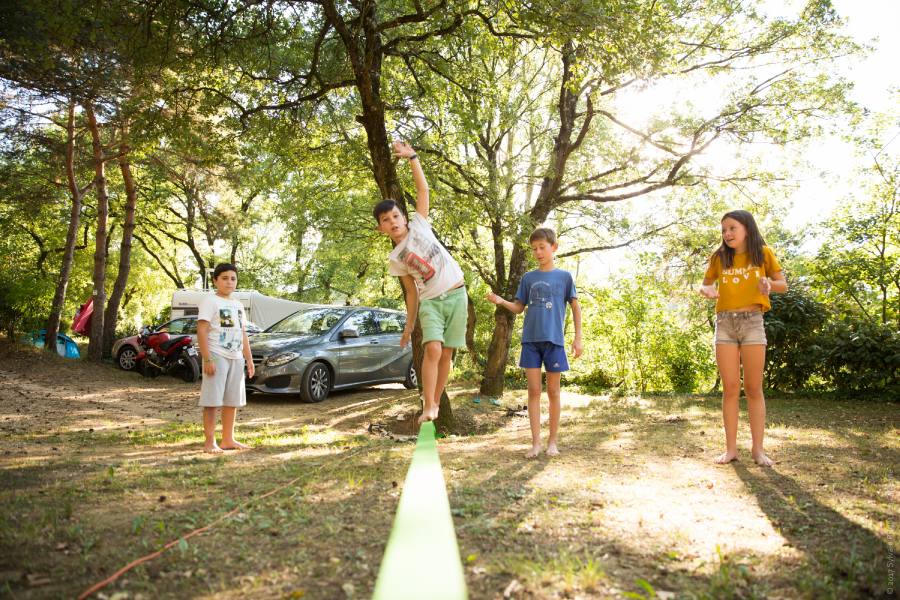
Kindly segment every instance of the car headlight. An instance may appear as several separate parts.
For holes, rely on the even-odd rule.
[[[302,353],[294,352],[286,352],[269,357],[265,362],[266,366],[275,367],[281,366],[290,362],[300,357]]]

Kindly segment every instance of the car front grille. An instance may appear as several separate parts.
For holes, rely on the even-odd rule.
[[[264,359],[264,355],[260,354],[252,354],[252,360],[255,367],[258,367],[262,363]]]

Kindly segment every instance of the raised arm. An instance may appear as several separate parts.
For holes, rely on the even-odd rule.
[[[399,158],[408,160],[416,189],[416,212],[426,219],[428,217],[429,207],[429,188],[419,160],[415,151],[408,143],[400,141],[393,141],[393,154]]]

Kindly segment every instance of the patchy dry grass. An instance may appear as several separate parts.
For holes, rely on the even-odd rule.
[[[899,456],[897,405],[799,398],[769,400],[768,450],[778,463],[774,469],[758,468],[745,453],[730,467],[711,464],[723,444],[717,399],[709,397],[595,397],[565,392],[560,457],[524,460],[529,441],[527,418],[507,415],[504,408],[524,404],[524,392],[509,392],[500,408],[470,402],[474,389],[455,387],[451,393],[458,418],[473,434],[443,438],[439,446],[471,598],[886,598],[900,536],[896,528],[900,493],[895,471]],[[395,424],[415,406],[415,395],[395,386],[338,394],[316,406],[276,397],[254,397],[239,414],[239,432],[254,450],[214,457],[202,454],[196,388],[173,380],[145,380],[109,367],[72,362],[0,345],[0,595],[16,598],[72,597],[131,561],[238,508],[234,515],[125,575],[101,593],[116,598],[324,598],[370,596],[413,445],[367,433],[370,422]],[[747,448],[749,436],[743,414],[739,442]]]

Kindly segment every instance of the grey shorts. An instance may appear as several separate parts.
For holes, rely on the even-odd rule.
[[[245,377],[244,368],[245,362],[244,358],[230,359],[214,355],[215,373],[212,377],[204,375],[202,379],[199,406],[204,407],[242,407],[246,405]]]
[[[716,314],[715,339],[715,344],[748,345],[767,345],[764,325],[763,313],[758,311],[723,311]]]

